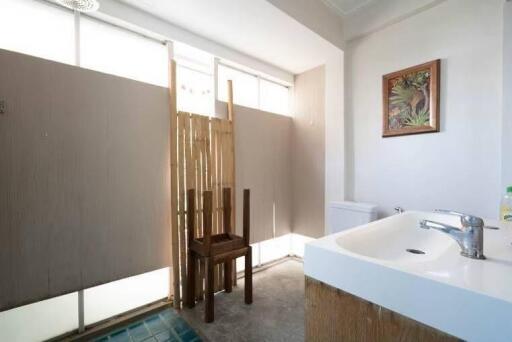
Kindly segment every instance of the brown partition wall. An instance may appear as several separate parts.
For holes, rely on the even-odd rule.
[[[6,112],[0,115],[0,311],[21,305],[168,266],[170,262],[169,247],[169,123],[168,90],[164,88],[11,52],[0,50],[0,99],[5,102]]]
[[[241,106],[235,106],[236,119],[235,124],[235,142],[237,205],[237,223],[242,223],[242,195],[243,189],[251,189],[251,243],[267,240],[292,232],[292,157],[291,153],[292,135],[292,118]],[[242,226],[237,224],[237,234],[242,234]]]

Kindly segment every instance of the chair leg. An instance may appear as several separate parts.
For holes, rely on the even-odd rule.
[[[253,300],[252,273],[253,275],[252,268],[252,247],[250,246],[249,245],[247,253],[245,256],[245,287],[244,285],[245,303],[247,304],[251,304]]]
[[[195,284],[196,258],[193,253],[189,251],[188,255],[187,266],[187,274],[186,303],[187,308],[193,308],[195,305]]]
[[[214,321],[214,271],[213,258],[209,257],[205,258],[206,270],[206,280],[205,303],[205,323],[209,323]]]
[[[229,261],[224,262],[224,276],[225,292],[230,293],[232,292],[232,284],[233,274],[232,276],[233,271],[232,268],[233,264],[232,260],[227,260]]]
[[[237,274],[236,259],[234,259],[231,261],[232,265],[232,286],[236,287],[237,285]]]

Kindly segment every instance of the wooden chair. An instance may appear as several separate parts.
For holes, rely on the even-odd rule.
[[[188,190],[188,212],[187,218],[188,240],[187,280],[186,305],[190,308],[195,307],[195,295],[196,263],[199,258],[204,258],[206,267],[205,314],[205,323],[213,322],[214,318],[214,264],[224,263],[224,283],[226,292],[232,292],[233,262],[236,258],[245,256],[245,284],[244,291],[246,304],[252,304],[252,249],[249,244],[250,230],[250,190],[244,189],[243,206],[243,237],[238,236],[232,233],[231,224],[231,189],[223,188],[223,209],[224,233],[212,235],[212,191],[204,191],[203,211],[204,237],[195,239],[194,233],[195,207],[195,190]]]

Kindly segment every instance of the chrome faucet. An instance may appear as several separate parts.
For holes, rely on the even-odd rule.
[[[420,223],[420,228],[427,229],[434,229],[445,233],[451,237],[457,242],[461,249],[461,255],[469,258],[478,259],[485,259],[483,251],[483,238],[484,222],[481,218],[449,210],[435,210],[436,212],[459,216],[461,220],[462,229],[434,221],[426,220],[422,220]]]

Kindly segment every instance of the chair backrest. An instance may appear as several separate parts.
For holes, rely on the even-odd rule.
[[[223,220],[224,232],[226,233],[230,233],[232,232],[231,221],[231,214],[232,210],[231,203],[231,188],[224,188],[223,191]]]
[[[243,237],[246,246],[249,246],[250,240],[250,189],[244,189],[243,196]],[[231,220],[231,214],[232,210],[231,203],[231,188],[223,188],[223,211],[224,233],[232,233]]]
[[[203,191],[203,235],[205,248],[209,250],[211,245],[212,225],[212,191]],[[188,239],[189,243],[195,238],[194,234],[195,218],[195,190],[190,188],[187,192],[187,221]],[[250,189],[244,189],[243,196],[243,238],[246,246],[249,246],[250,240]],[[232,233],[231,220],[232,207],[231,204],[231,188],[223,188],[223,211],[224,233]]]
[[[204,245],[206,250],[210,250],[211,245],[212,225],[212,191],[204,191],[203,196],[203,229]]]
[[[187,233],[188,245],[190,246],[191,242],[195,238],[194,234],[195,226],[195,190],[190,188],[187,192],[187,210],[186,214],[187,226]]]

